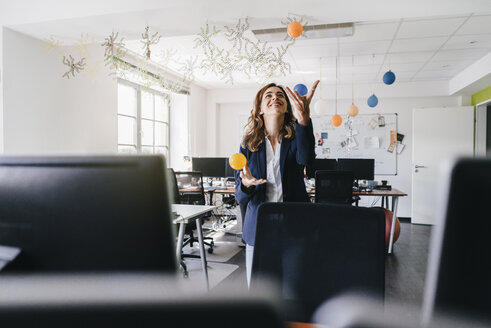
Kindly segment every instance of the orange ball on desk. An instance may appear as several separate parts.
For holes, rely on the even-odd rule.
[[[231,167],[235,170],[239,170],[243,169],[246,164],[247,164],[247,160],[245,156],[241,153],[235,153],[229,157],[229,163]]]

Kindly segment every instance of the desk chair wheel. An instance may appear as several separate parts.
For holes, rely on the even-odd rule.
[[[207,250],[209,254],[212,254],[214,250],[213,249],[211,246],[210,248],[207,249],[209,250]]]

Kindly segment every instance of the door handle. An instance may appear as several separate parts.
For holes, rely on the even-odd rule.
[[[428,168],[425,166],[419,165],[415,165],[415,167],[416,169],[421,168]]]

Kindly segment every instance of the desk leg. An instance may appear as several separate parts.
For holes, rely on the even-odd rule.
[[[201,220],[199,217],[196,221],[197,230],[200,249],[200,255],[202,262],[202,266],[205,278],[206,286],[208,292],[209,289],[209,284],[207,268],[206,252],[205,251],[203,235]]]
[[[213,204],[213,199],[214,191],[209,191],[209,205],[212,206]]]
[[[396,196],[392,196],[392,209],[393,214],[391,226],[389,244],[388,249],[388,253],[390,254],[392,253],[393,241],[394,234],[396,222],[397,212],[398,202],[398,198],[400,198]]]
[[[182,222],[181,222],[179,226],[178,237],[176,248],[176,252],[177,264],[180,265],[182,251],[182,247],[183,243],[185,229],[186,223]]]

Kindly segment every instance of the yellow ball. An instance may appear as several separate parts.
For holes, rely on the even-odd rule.
[[[235,170],[239,170],[243,169],[246,164],[247,164],[247,160],[245,156],[241,153],[235,153],[229,157],[229,163],[231,167]]]
[[[303,32],[303,28],[301,24],[295,20],[288,25],[287,31],[290,36],[290,37],[295,38],[299,37],[302,33]]]
[[[332,116],[331,122],[333,126],[338,127],[341,125],[342,121],[342,119],[340,115],[338,114],[336,114]]]
[[[349,116],[354,117],[357,115],[358,115],[359,111],[358,107],[352,103],[348,109],[347,112]]]

